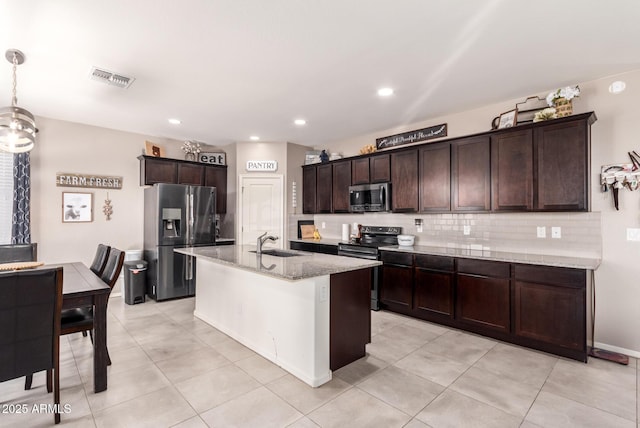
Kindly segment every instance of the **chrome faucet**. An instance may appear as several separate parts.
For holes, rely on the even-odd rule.
[[[257,245],[256,254],[261,254],[262,252],[262,247],[264,243],[268,240],[270,240],[274,242],[278,239],[280,238],[272,236],[271,235],[267,236],[267,232],[264,233],[257,238]]]

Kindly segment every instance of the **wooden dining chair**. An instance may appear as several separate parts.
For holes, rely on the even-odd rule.
[[[89,269],[94,272],[98,277],[101,277],[107,264],[108,258],[111,248],[110,246],[102,244],[98,244],[98,245],[94,259]]]
[[[93,343],[93,337],[92,333],[94,326],[93,307],[82,307],[80,308],[66,309],[62,311],[61,322],[61,334],[63,335],[80,332],[88,332]],[[106,265],[101,276],[102,281],[106,283],[112,290],[117,280],[123,265],[125,253],[122,251],[111,247]],[[108,365],[112,364],[107,349],[107,355]]]
[[[62,305],[63,267],[5,272],[0,273],[0,362],[0,382],[26,376],[31,377],[33,373],[47,370],[47,389],[50,393],[53,385],[54,399],[54,421],[57,425],[60,421],[59,353],[60,319]]]

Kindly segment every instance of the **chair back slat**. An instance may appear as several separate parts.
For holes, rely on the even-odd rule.
[[[102,274],[101,279],[112,288],[115,284],[121,271],[123,265],[125,253],[122,251],[112,247],[104,270]]]
[[[103,244],[99,244],[97,248],[95,256],[93,261],[89,269],[94,272],[98,277],[101,277],[103,273],[106,266],[111,247]]]

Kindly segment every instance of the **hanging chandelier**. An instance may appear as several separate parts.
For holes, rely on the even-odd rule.
[[[0,109],[0,150],[15,153],[21,153],[30,151],[34,146],[37,129],[36,129],[34,117],[30,112],[17,106],[16,86],[17,86],[16,70],[18,65],[23,63],[25,59],[24,55],[21,51],[14,49],[10,49],[6,51],[6,58],[12,65],[13,74],[12,101],[10,107],[5,107]]]

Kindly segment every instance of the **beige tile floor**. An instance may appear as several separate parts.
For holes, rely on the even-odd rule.
[[[640,374],[636,358],[627,367],[596,359],[583,364],[382,311],[372,313],[372,340],[366,357],[336,372],[332,381],[314,390],[270,362],[192,316],[194,299],[127,306],[116,296],[109,303],[108,342],[113,365],[109,369],[108,390],[98,394],[92,392],[92,351],[89,339],[78,334],[61,337],[61,402],[69,405],[70,412],[62,415],[62,425],[78,427],[356,427],[621,427],[638,428]],[[0,427],[35,427],[52,425],[53,415],[45,413],[16,414],[14,404],[25,404],[29,410],[36,404],[52,402],[52,396],[46,393],[43,374],[36,374],[32,391],[23,391],[23,379],[0,383]]]

